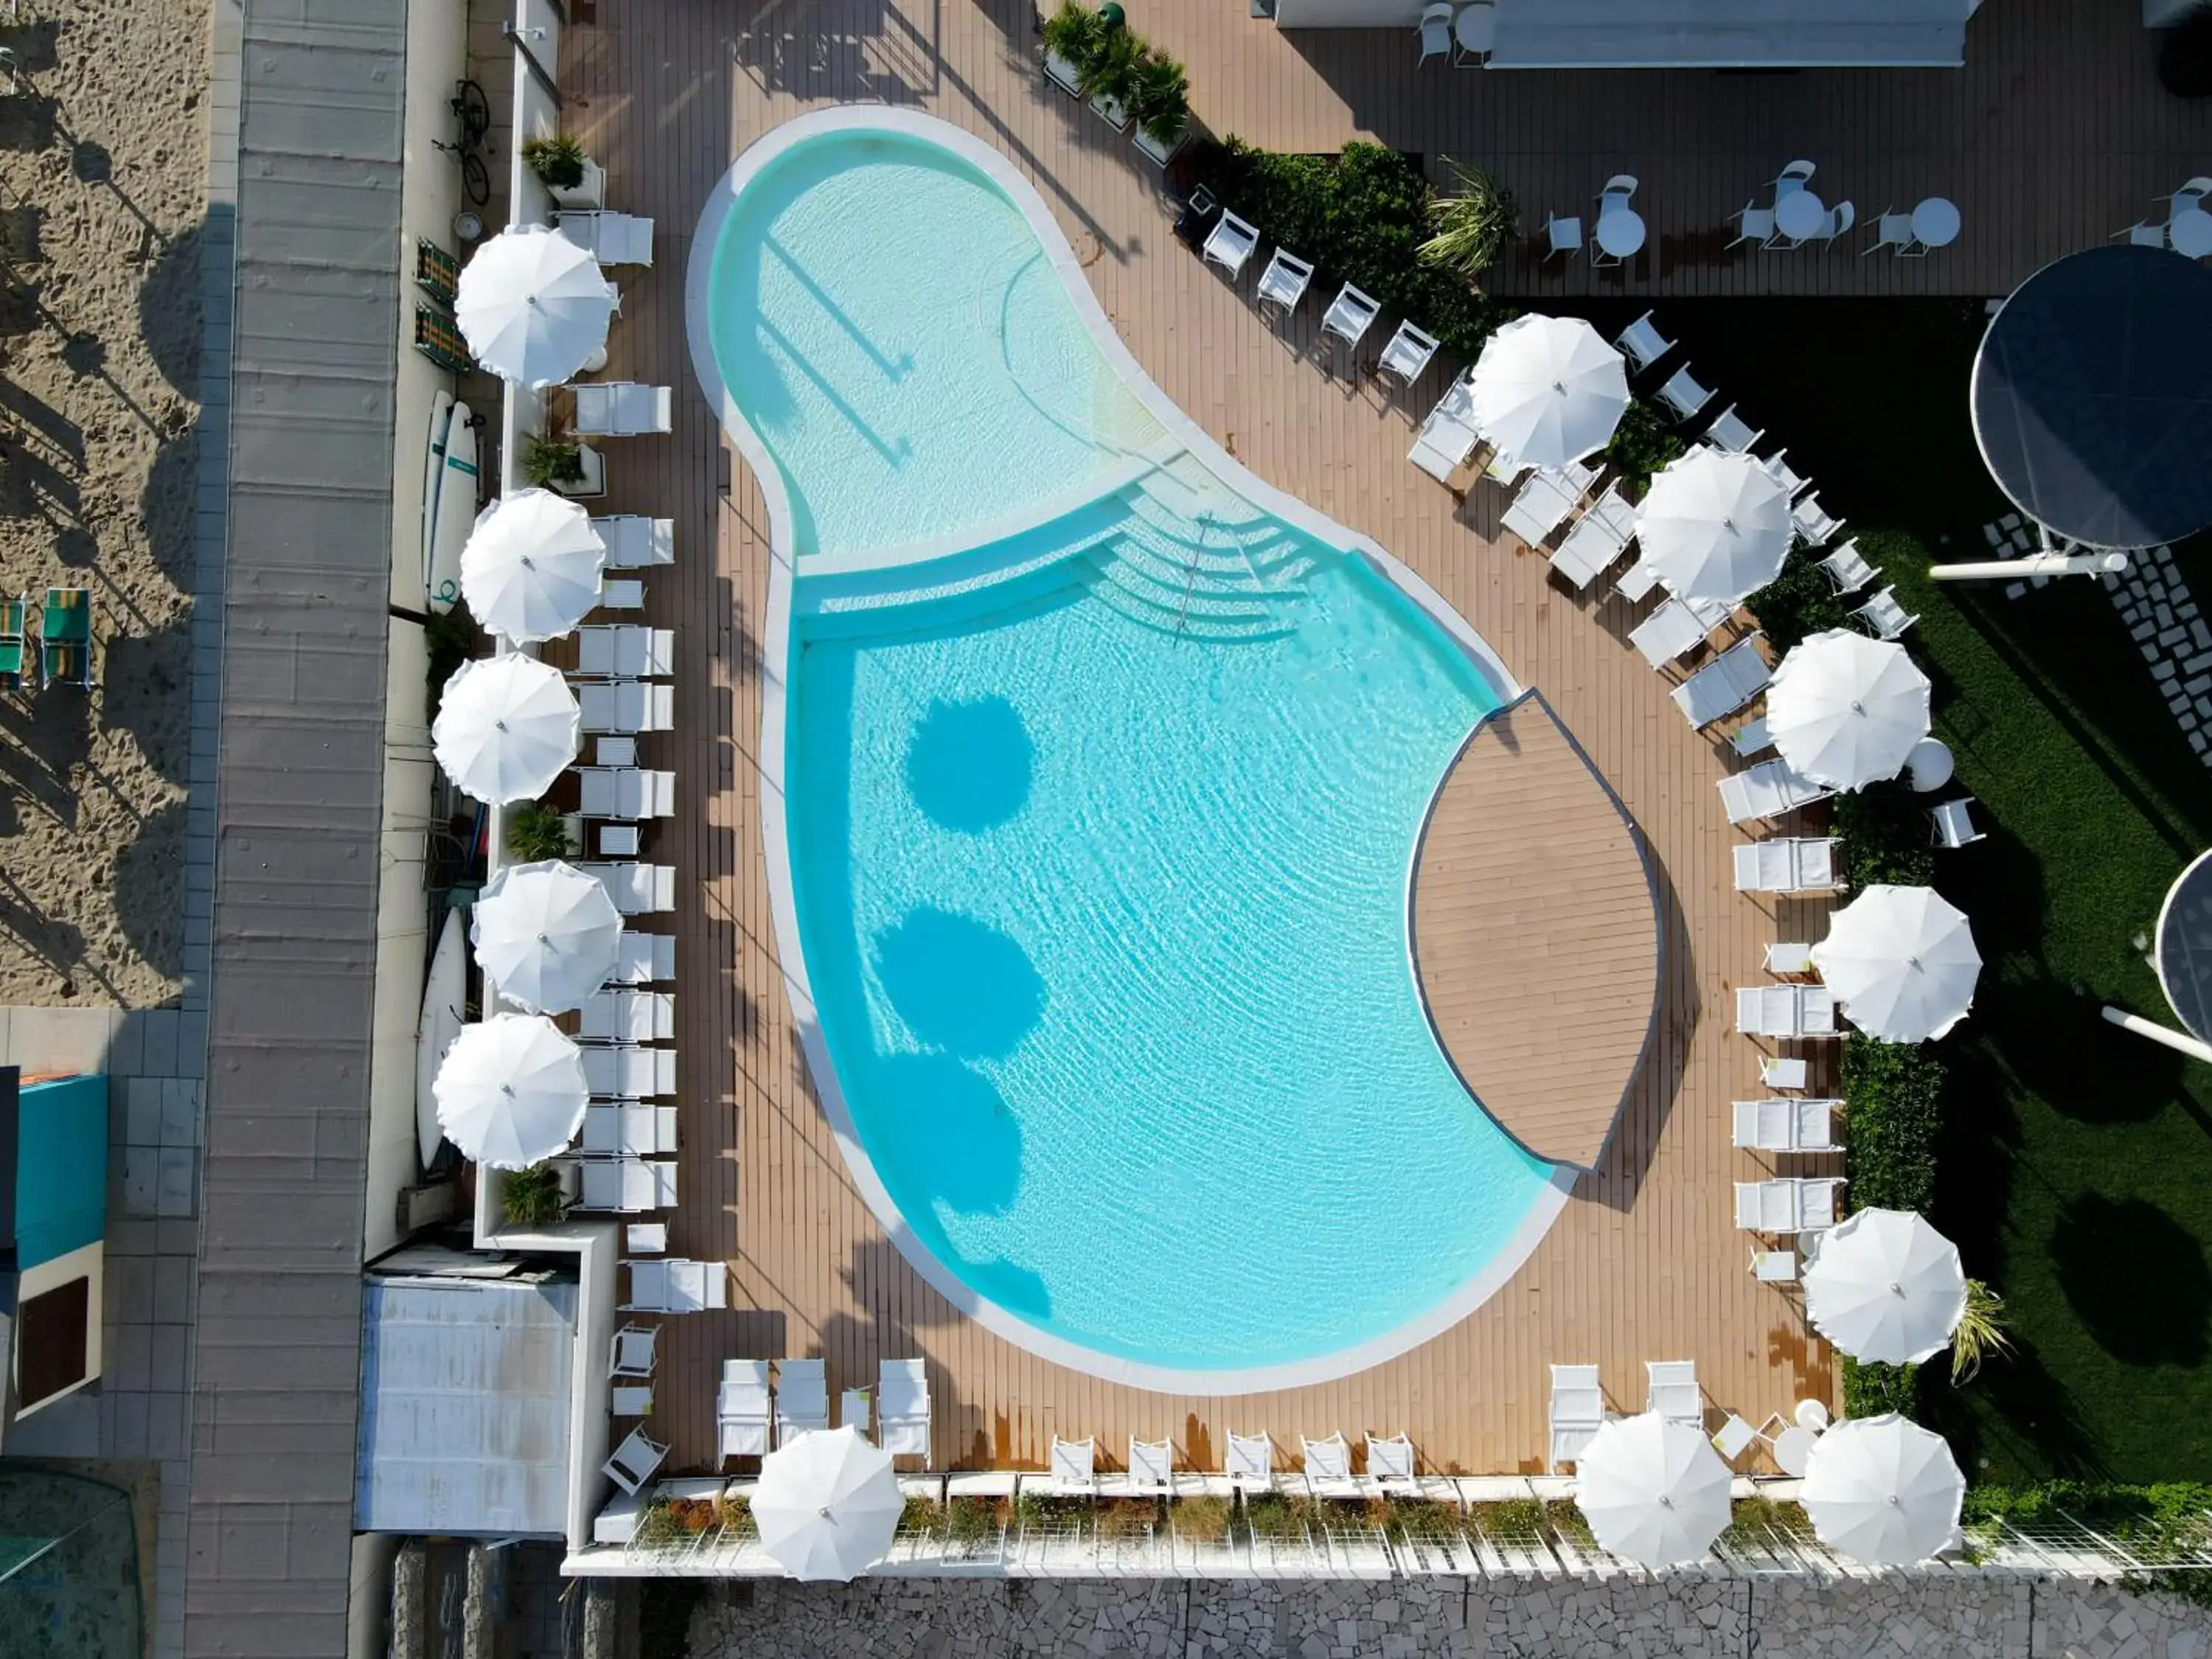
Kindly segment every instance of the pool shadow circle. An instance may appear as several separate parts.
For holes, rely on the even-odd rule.
[[[1028,799],[1034,770],[1035,749],[1019,712],[1007,698],[997,696],[960,701],[936,700],[915,729],[907,754],[907,785],[917,806],[939,827],[978,835],[1008,823],[1019,814]]]
[[[918,907],[874,940],[875,971],[894,1010],[921,1043],[965,1060],[1003,1059],[1011,1054],[1042,1018],[1046,999],[1046,984],[1022,946],[1006,935],[970,917],[930,907]]]
[[[1012,1206],[1021,1183],[1022,1134],[1018,1122],[993,1082],[979,1070],[948,1055],[908,1054],[882,1058],[875,1065],[876,1098],[887,1104],[871,1115],[870,1137],[881,1149],[880,1165],[902,1171],[927,1171],[927,1179],[903,1183],[898,1195],[903,1212],[924,1213],[939,1205],[963,1215],[1001,1213]]]

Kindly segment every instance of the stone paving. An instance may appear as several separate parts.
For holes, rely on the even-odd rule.
[[[2157,682],[2157,688],[2200,760],[2212,766],[2212,625],[2202,614],[2167,546],[2158,546],[2133,554],[2126,573],[2100,577]]]
[[[847,1587],[770,1582],[720,1588],[694,1615],[689,1651],[696,1659],[996,1659],[998,1656],[1080,1656],[1091,1659],[1403,1659],[1421,1656],[1596,1659],[2212,1659],[2212,1613],[2169,1596],[2134,1595],[2094,1583],[1940,1573],[1840,1581],[1625,1574],[1599,1580],[1329,1582],[870,1579]]]

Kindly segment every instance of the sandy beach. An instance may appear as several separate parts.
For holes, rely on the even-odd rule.
[[[89,692],[64,684],[0,696],[0,1003],[159,1006],[177,997],[179,981],[200,323],[199,229],[206,206],[206,0],[72,0],[58,16],[0,28],[21,67],[21,87],[0,99],[0,231],[10,270],[0,315],[0,594],[27,593],[33,609],[47,586],[88,586],[94,595],[96,684]]]

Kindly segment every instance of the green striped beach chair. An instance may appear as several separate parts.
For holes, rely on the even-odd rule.
[[[42,686],[64,683],[88,688],[93,683],[92,658],[92,596],[89,588],[47,588],[40,617],[40,678]]]

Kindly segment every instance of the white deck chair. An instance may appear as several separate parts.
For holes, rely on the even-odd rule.
[[[1732,404],[1715,419],[1702,435],[1699,441],[1711,447],[1730,453],[1747,453],[1762,434],[1761,430],[1750,428],[1738,415],[1735,405]]]
[[[1911,215],[1886,209],[1877,218],[1875,240],[1861,252],[1862,258],[1878,252],[1885,247],[1892,248],[1901,253],[1915,241]]]
[[[1793,529],[1798,539],[1806,545],[1815,546],[1830,542],[1842,528],[1844,522],[1827,513],[1819,501],[1816,493],[1808,493],[1794,501],[1791,510]]]
[[[1448,53],[1451,48],[1454,6],[1451,0],[1434,0],[1423,7],[1416,29],[1419,52],[1416,67],[1425,65],[1431,58]]]
[[[1786,165],[1771,185],[1777,199],[1804,189],[1817,170],[1815,163],[1804,160],[1794,160]]]
[[[1647,557],[1640,558],[1624,573],[1615,586],[1614,595],[1632,604],[1640,602],[1660,586],[1658,568]]]
[[[602,267],[619,265],[651,266],[653,219],[606,210],[556,212],[555,224],[562,235],[589,251]]]
[[[673,629],[653,629],[636,624],[610,624],[580,628],[576,631],[578,663],[572,675],[576,678],[632,679],[668,678],[673,675]]]
[[[629,984],[645,984],[673,980],[675,941],[672,936],[633,933],[626,929],[621,938],[620,957],[612,981]]]
[[[1285,316],[1293,312],[1311,283],[1315,266],[1278,246],[1255,290],[1256,302],[1280,306]]]
[[[622,1100],[644,1100],[676,1094],[676,1051],[671,1048],[590,1046],[581,1048],[580,1054],[588,1090],[593,1096]]]
[[[621,1310],[682,1314],[726,1308],[727,1303],[727,1271],[723,1262],[672,1258],[662,1260],[633,1260],[625,1263],[630,1276],[630,1298],[618,1305]]]
[[[1663,1419],[1703,1428],[1704,1409],[1701,1392],[1696,1378],[1694,1361],[1647,1362],[1647,1411],[1661,1416]]]
[[[610,1370],[611,1377],[653,1377],[656,1370],[658,1328],[626,1323],[616,1330],[611,1346]]]
[[[1929,811],[1936,845],[1949,849],[1956,849],[1985,838],[1985,833],[1975,827],[1969,808],[1972,797],[1964,797],[1939,804]]]
[[[893,1455],[920,1455],[927,1462],[931,1456],[931,1406],[924,1359],[880,1360],[877,1407],[879,1441],[883,1449]]]
[[[1697,383],[1688,366],[1684,366],[1659,389],[1659,398],[1682,419],[1686,420],[1697,415],[1716,394]]]
[[[606,549],[606,567],[611,570],[640,569],[673,563],[673,520],[630,514],[594,516],[590,522]]]
[[[672,730],[673,684],[646,681],[584,681],[574,686],[581,714],[581,730],[587,733],[634,734]]]
[[[1552,214],[1548,216],[1542,231],[1547,241],[1546,262],[1554,256],[1574,254],[1582,252],[1583,242],[1582,220],[1579,216],[1564,216]]]
[[[578,1149],[586,1154],[643,1158],[678,1152],[675,1108],[616,1103],[587,1105]]]
[[[1754,634],[1728,648],[1672,691],[1672,699],[1694,728],[1702,728],[1745,706],[1765,690],[1772,674],[1759,651],[1759,635]]]
[[[1049,1469],[1050,1487],[1054,1494],[1068,1495],[1097,1493],[1096,1443],[1092,1437],[1079,1441],[1066,1441],[1054,1435],[1051,1447]]]
[[[670,817],[674,813],[675,775],[672,771],[632,768],[580,767],[574,769],[579,781],[582,814],[586,817],[635,820]]]
[[[1666,338],[1653,322],[1654,313],[1649,311],[1623,330],[1614,343],[1638,371],[1649,369],[1657,360],[1674,349],[1675,343]]]
[[[1635,536],[1635,508],[1620,495],[1618,484],[1608,486],[1606,491],[1581,514],[1552,557],[1552,566],[1577,592],[1584,588],[1618,561]]]
[[[829,1409],[825,1359],[787,1358],[777,1362],[775,1402],[776,1441],[781,1447],[799,1434],[829,1428]]]
[[[1741,1150],[1799,1153],[1826,1153],[1842,1150],[1833,1139],[1833,1115],[1844,1103],[1839,1100],[1772,1097],[1765,1100],[1733,1102],[1732,1146]]]
[[[1222,266],[1232,279],[1237,278],[1258,246],[1259,234],[1255,227],[1225,209],[1201,248],[1203,259]]]
[[[1686,600],[1672,597],[1630,632],[1629,640],[1655,671],[1701,647],[1715,628],[1726,620],[1734,608],[1723,601]]]
[[[1552,1364],[1550,1373],[1548,1468],[1555,1474],[1562,1464],[1574,1462],[1606,1419],[1597,1364]]]
[[[1834,837],[1782,837],[1737,846],[1735,850],[1736,891],[1747,892],[1800,893],[1836,891],[1843,885],[1837,871],[1835,854],[1838,843]]]
[[[1576,508],[1585,483],[1573,473],[1539,468],[1529,473],[1502,517],[1501,525],[1533,548],[1540,547]]]
[[[674,908],[674,866],[624,862],[596,861],[579,864],[576,867],[601,883],[620,913],[627,916],[672,911]],[[672,977],[672,939],[668,945],[670,967],[651,976],[664,979]],[[624,963],[629,962],[630,934],[624,933]],[[656,963],[661,959],[656,956],[650,960]],[[627,977],[626,970],[617,976]]]
[[[1129,1440],[1127,1474],[1121,1484],[1125,1496],[1168,1496],[1173,1492],[1173,1452],[1171,1441],[1146,1442],[1132,1436]]]
[[[719,1457],[764,1456],[769,1451],[772,1408],[769,1363],[763,1360],[726,1359],[716,1397]]]
[[[1842,1178],[1780,1178],[1755,1182],[1735,1183],[1735,1225],[1739,1230],[1779,1235],[1820,1231],[1834,1224],[1837,1194],[1845,1183]]]
[[[672,428],[672,388],[632,382],[579,382],[571,386],[576,402],[573,430],[582,436],[625,436],[669,433]]]
[[[1831,206],[1821,228],[1811,236],[1803,240],[1808,243],[1816,242],[1831,245],[1850,230],[1856,222],[1854,204],[1849,199]]]
[[[1349,1446],[1340,1431],[1324,1440],[1317,1441],[1301,1436],[1304,1480],[1310,1494],[1317,1498],[1347,1498],[1363,1495],[1361,1485],[1351,1470]]]
[[[1380,313],[1380,303],[1350,283],[1346,283],[1325,314],[1320,329],[1323,335],[1334,334],[1346,342],[1347,348],[1356,349]]]
[[[641,1043],[674,1040],[673,994],[662,992],[603,989],[586,1000],[580,1012],[580,1039],[588,1042]]]
[[[1761,207],[1753,202],[1747,203],[1733,216],[1736,234],[1725,246],[1730,248],[1749,242],[1755,243],[1762,249],[1773,246],[1777,236],[1774,213],[1771,207]]]
[[[1823,986],[1792,983],[1739,987],[1736,991],[1736,1030],[1741,1035],[1795,1039],[1821,1039],[1839,1036],[1833,994]]]
[[[1760,465],[1793,499],[1810,487],[1809,480],[1796,473],[1786,461],[1786,450],[1782,450],[1760,461]]]
[[[1419,1492],[1419,1484],[1416,1472],[1417,1455],[1409,1437],[1402,1433],[1385,1437],[1369,1434],[1366,1437],[1366,1470],[1369,1479],[1383,1492]]]
[[[623,1158],[587,1160],[581,1164],[581,1193],[578,1208],[629,1214],[674,1207],[677,1201],[677,1165],[673,1161]]]
[[[1896,599],[1893,585],[1880,591],[1865,605],[1850,613],[1852,617],[1859,620],[1875,637],[1886,641],[1896,640],[1918,620],[1917,613],[1908,613]]]
[[[1470,377],[1463,374],[1448,388],[1425,419],[1408,454],[1408,460],[1439,481],[1448,483],[1454,474],[1465,465],[1482,440],[1474,422]]]
[[[1830,797],[1834,791],[1804,776],[1778,757],[1719,780],[1718,787],[1729,822],[1733,824],[1776,817]]]
[[[1243,1436],[1231,1431],[1228,1437],[1228,1448],[1224,1471],[1224,1476],[1234,1487],[1248,1492],[1273,1490],[1274,1480],[1272,1467],[1273,1444],[1271,1437],[1264,1432],[1256,1436]]]
[[[1439,349],[1439,340],[1409,322],[1402,322],[1386,346],[1378,362],[1378,373],[1393,374],[1410,386],[1424,372]]]
[[[1838,596],[1850,594],[1864,588],[1879,572],[1879,568],[1869,565],[1859,552],[1855,538],[1847,540],[1819,562],[1819,567],[1826,575]]]
[[[602,1466],[603,1472],[626,1493],[635,1495],[657,1471],[667,1453],[667,1445],[653,1441],[641,1427],[632,1431]]]

